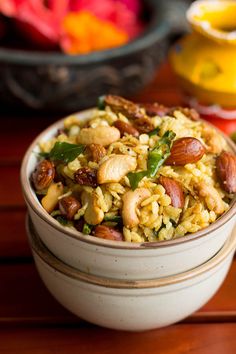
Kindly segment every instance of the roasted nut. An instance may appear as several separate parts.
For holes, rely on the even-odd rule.
[[[80,203],[75,197],[71,196],[67,196],[59,200],[59,208],[63,216],[65,216],[68,220],[72,220],[77,211],[80,209],[81,205]]]
[[[110,240],[119,241],[123,241],[123,237],[122,233],[110,227],[103,225],[98,225],[97,227],[96,225],[94,232],[94,236],[98,237],[99,238]]]
[[[165,106],[158,103],[147,103],[143,104],[140,104],[140,107],[144,108],[146,113],[149,117],[159,116],[161,117],[165,115],[166,115],[169,110],[169,108]]]
[[[86,203],[87,205],[87,207],[84,216],[85,221],[90,225],[95,225],[100,224],[103,220],[104,216],[104,212],[98,207],[98,198],[95,192],[90,193],[86,191],[83,191],[81,195],[81,199],[83,207]]]
[[[64,187],[62,183],[60,182],[56,183],[51,183],[49,187],[46,195],[42,198],[41,203],[44,209],[49,213],[50,213],[54,210],[58,203],[58,199],[63,193]]]
[[[168,116],[173,116],[173,115],[175,111],[179,111],[187,117],[193,121],[196,121],[200,119],[199,113],[194,109],[193,108],[189,108],[185,107],[186,108],[180,107],[173,107],[169,109],[167,113]]]
[[[84,167],[79,169],[74,173],[74,179],[75,183],[88,186],[95,187],[97,186],[97,178],[96,171],[91,169],[88,167]]]
[[[138,207],[142,202],[144,200],[151,196],[151,192],[148,189],[144,188],[138,188],[134,191],[130,191],[126,192],[123,196],[123,203],[122,216],[124,225],[128,228],[132,228],[138,225],[139,224],[139,220],[136,209],[138,208]]]
[[[154,129],[154,126],[152,122],[151,118],[147,117],[142,117],[144,118],[140,118],[134,121],[134,125],[137,130],[141,133],[148,133]]]
[[[117,114],[121,113],[125,116],[130,119],[136,119],[140,118],[144,116],[144,113],[140,106],[119,96],[112,95],[108,95],[104,97],[104,101],[105,105],[109,106],[113,112]]]
[[[131,125],[131,124],[124,122],[120,120],[116,120],[118,121],[115,121],[114,125],[120,132],[122,137],[125,133],[126,133],[133,136],[138,137],[139,135],[139,134],[138,130]]]
[[[100,144],[98,145],[106,146],[116,141],[120,138],[120,132],[117,128],[109,126],[99,126],[95,128],[85,128],[81,129],[77,137],[77,142],[80,144],[88,145],[93,144]]]
[[[135,170],[137,165],[136,158],[129,155],[113,155],[115,156],[111,156],[99,166],[97,177],[98,183],[101,184],[113,182],[118,182],[128,173]]]
[[[226,192],[231,193],[236,193],[236,156],[229,152],[224,151],[217,157],[216,162],[216,169],[217,173],[222,185],[222,187]]]
[[[211,185],[206,184],[204,181],[201,181],[196,187],[198,191],[200,196],[204,198],[207,206],[209,210],[211,210],[220,215],[221,214],[225,211],[224,204],[217,190]]]
[[[106,150],[103,145],[97,144],[92,144],[88,146],[89,148],[90,153],[91,151],[92,159],[93,161],[98,163],[106,154]]]
[[[184,195],[183,190],[180,184],[176,181],[168,177],[162,176],[159,179],[160,184],[165,188],[166,193],[171,199],[171,205],[176,208],[183,208],[184,206]]]
[[[172,146],[170,155],[165,162],[166,165],[179,166],[183,166],[189,163],[195,163],[200,160],[203,156],[205,152],[205,148],[201,142],[197,139],[192,137],[184,137],[179,139],[175,140]]]
[[[51,162],[47,160],[42,160],[44,161],[39,162],[35,170],[32,175],[32,177],[33,183],[37,191],[40,191],[47,188],[51,183],[53,180],[55,176],[55,169],[52,163],[53,162]]]

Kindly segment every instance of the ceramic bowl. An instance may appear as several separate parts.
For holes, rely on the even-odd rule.
[[[54,297],[64,306],[74,314],[90,322],[113,329],[133,331],[140,331],[163,327],[184,319],[202,306],[214,295],[226,276],[230,266],[236,246],[236,232],[230,237],[220,251],[206,263],[187,272],[161,279],[129,281],[112,279],[94,276],[79,271],[59,261],[43,244],[34,232],[31,224],[28,228],[28,233],[36,265],[43,282]]]
[[[236,199],[232,202],[231,207],[226,213],[215,222],[208,227],[198,232],[174,240],[151,243],[134,243],[104,240],[83,234],[75,230],[70,229],[61,225],[45,211],[38,200],[30,182],[30,176],[37,162],[38,141],[46,141],[56,134],[56,133],[63,125],[63,119],[51,126],[36,138],[27,151],[24,158],[21,169],[21,181],[23,192],[33,224],[37,233],[48,248],[53,254],[67,264],[80,270],[89,273],[97,275],[121,279],[148,279],[172,275],[189,270],[205,262],[217,253],[231,233],[235,222],[236,206]],[[91,110],[87,110],[77,114],[78,118],[82,120],[88,119],[91,114]],[[230,139],[226,138],[232,150],[236,153],[236,147]]]
[[[169,36],[173,31],[178,32],[184,29],[186,22],[184,16],[186,5],[184,0],[179,0],[174,2],[165,0],[144,0],[144,6],[149,19],[145,31],[137,38],[126,45],[112,49],[96,52],[86,55],[67,55],[55,52],[44,52],[14,49],[0,47],[0,102],[10,109],[27,107],[33,110],[52,112],[71,112],[83,108],[89,107],[95,104],[98,96],[107,92],[125,95],[134,94],[152,80],[156,70],[165,57],[169,41]]]

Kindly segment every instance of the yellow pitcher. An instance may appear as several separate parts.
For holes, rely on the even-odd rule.
[[[217,104],[229,109],[236,108],[236,1],[227,1],[211,0],[209,1],[197,1],[192,4],[187,12],[187,18],[193,30],[193,33],[182,38],[172,49],[170,55],[172,65],[174,70],[178,77],[183,88],[186,93],[194,97],[200,102],[206,105]]]

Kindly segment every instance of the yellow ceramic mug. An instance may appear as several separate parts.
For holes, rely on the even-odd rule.
[[[174,70],[177,75],[184,90],[189,94],[195,97],[201,102],[208,105],[215,104],[230,108],[236,107],[236,1],[223,1],[211,0],[209,1],[197,1],[192,4],[187,12],[187,18],[193,30],[193,33],[182,38],[172,49],[170,53],[171,62]]]

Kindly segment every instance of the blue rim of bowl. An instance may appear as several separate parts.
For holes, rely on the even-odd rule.
[[[35,230],[32,221],[27,214],[26,221],[26,228],[30,245],[34,253],[45,263],[55,271],[55,270],[60,273],[73,279],[87,283],[108,288],[125,289],[138,289],[157,288],[182,283],[202,275],[205,273],[210,271],[223,263],[231,253],[235,252],[236,244],[236,229],[234,229],[222,248],[214,256],[204,263],[195,268],[178,274],[165,277],[141,280],[134,280],[118,279],[103,277],[83,272],[75,268],[64,263],[55,256],[44,244]]]
[[[119,58],[143,50],[166,37],[170,31],[171,25],[165,17],[166,9],[165,1],[161,1],[157,6],[154,1],[150,1],[151,4],[155,9],[153,17],[147,27],[142,34],[133,40],[122,46],[107,50],[94,52],[90,54],[80,55],[68,55],[61,53],[18,50],[16,49],[0,48],[0,62],[7,61],[7,63],[20,64],[26,64],[31,65],[35,64],[40,65],[46,64],[69,65],[86,65],[95,63],[96,64]],[[165,14],[160,17],[160,13]]]
[[[30,157],[34,151],[35,147],[42,141],[45,134],[52,130],[58,129],[65,119],[66,117],[52,124],[37,136],[28,148],[24,156],[21,167],[20,177],[23,194],[26,201],[37,215],[39,217],[52,227],[64,234],[74,239],[102,247],[121,249],[151,249],[174,246],[184,243],[190,242],[197,239],[202,238],[223,225],[236,215],[236,194],[232,201],[229,210],[227,211],[214,222],[204,229],[201,230],[194,233],[185,235],[185,236],[169,240],[150,242],[135,243],[123,241],[113,241],[101,239],[90,235],[85,235],[78,231],[69,229],[68,227],[63,226],[44,210],[40,203],[36,204],[31,187],[30,182],[26,174],[26,168]],[[216,130],[226,141],[231,150],[236,154],[236,144],[220,130],[208,122],[201,120]],[[86,115],[95,108],[84,110],[71,115]]]

